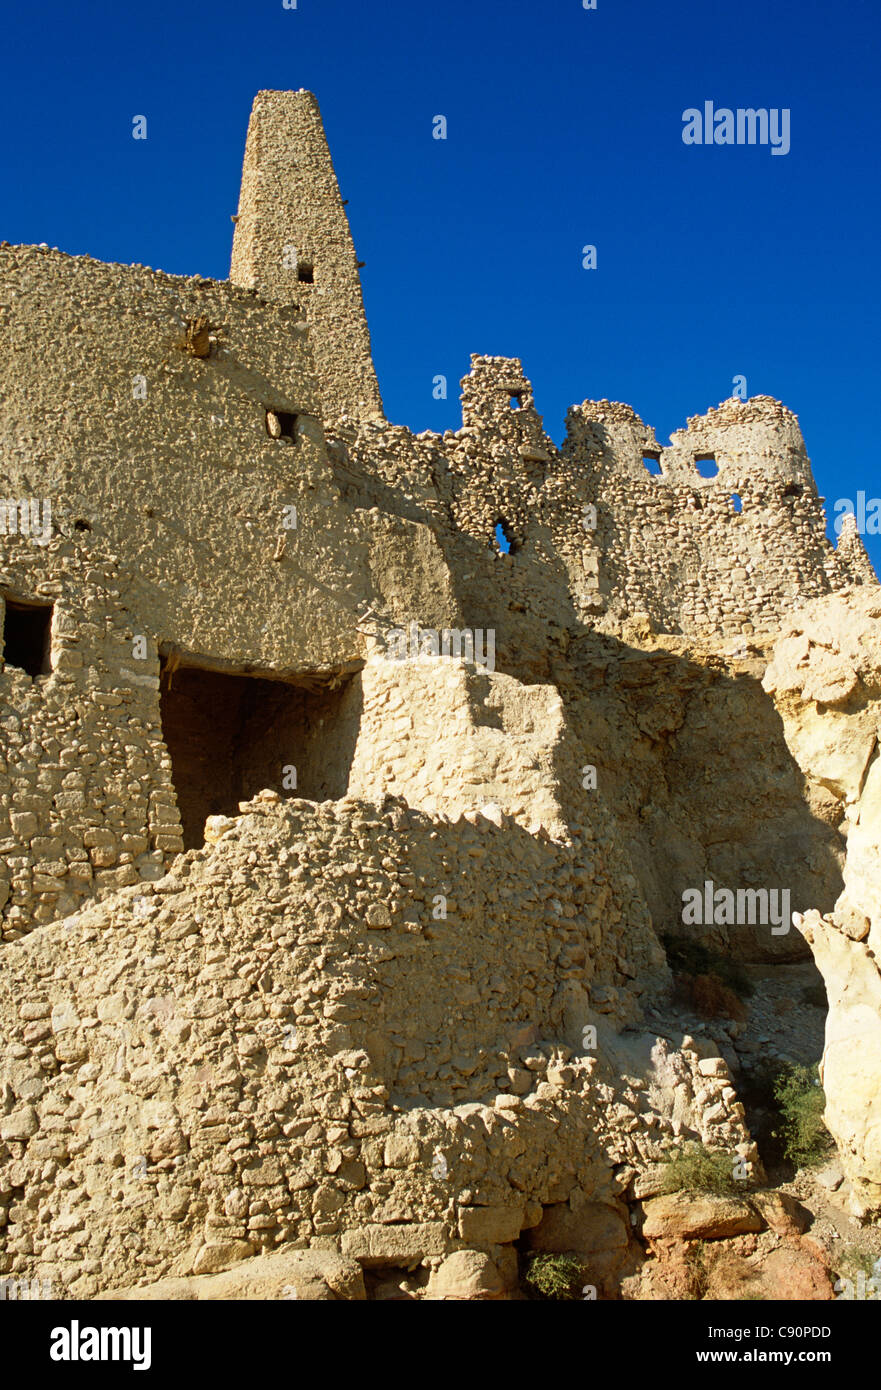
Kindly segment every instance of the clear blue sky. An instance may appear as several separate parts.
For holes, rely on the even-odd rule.
[[[293,11],[277,0],[62,4],[7,8],[0,85],[3,133],[0,238],[186,273],[226,278],[248,112],[258,88],[310,88],[319,98],[358,251],[378,373],[389,417],[416,430],[457,426],[459,382],[472,352],[521,356],[549,432],[559,443],[568,403],[605,396],[631,403],[663,440],[687,419],[732,394],[732,377],[746,375],[748,393],[779,397],[799,414],[821,492],[829,499],[881,494],[876,417],[881,373],[878,228],[881,223],[879,53],[881,18],[874,0],[740,0],[600,0],[591,12],[578,0],[300,0]],[[710,99],[717,106],[791,109],[791,153],[772,157],[769,147],[685,147],[682,111]],[[434,401],[431,379],[441,372],[450,380],[449,400]],[[132,140],[132,116],[148,116],[148,140]],[[582,269],[581,247],[597,245],[598,270]],[[447,116],[448,140],[432,140],[432,117]],[[881,537],[865,538],[881,570]]]

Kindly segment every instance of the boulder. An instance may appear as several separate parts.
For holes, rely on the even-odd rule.
[[[742,1234],[761,1231],[766,1223],[749,1201],[733,1197],[677,1192],[648,1199],[644,1204],[645,1219],[643,1226],[643,1235],[647,1240],[722,1239]]]
[[[504,1280],[493,1260],[484,1252],[473,1250],[460,1250],[449,1255],[433,1273],[428,1283],[427,1299],[439,1301],[479,1301],[503,1299],[506,1292]]]
[[[366,1298],[362,1272],[359,1264],[330,1250],[283,1250],[242,1261],[233,1268],[221,1273],[162,1279],[152,1284],[106,1291],[97,1295],[98,1300],[148,1301],[185,1300],[251,1300],[360,1301]]]

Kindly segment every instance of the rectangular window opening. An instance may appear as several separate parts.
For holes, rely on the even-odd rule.
[[[715,477],[718,473],[718,468],[716,457],[713,453],[700,453],[695,455],[694,463],[699,474],[702,478],[708,479]]]
[[[512,392],[509,398],[509,404],[512,409],[521,409],[523,405],[523,392]]]
[[[306,284],[314,284],[314,267],[311,261],[302,260],[298,261],[297,270],[297,276],[298,282]]]
[[[237,815],[238,804],[264,789],[276,790],[280,796],[320,801],[338,799],[346,794],[360,721],[361,698],[359,678],[349,675],[332,688],[328,676],[275,679],[256,674],[232,673],[191,665],[172,668],[164,656],[161,665],[160,709],[163,735],[172,763],[172,776],[182,823],[185,849],[203,845],[206,819],[212,815]]]
[[[3,657],[5,665],[22,670],[32,677],[51,673],[50,653],[51,625],[53,608],[51,604],[24,601],[6,598],[3,628]]]
[[[660,453],[644,453],[642,461],[647,471],[654,476],[660,476],[662,472],[660,457]]]
[[[267,431],[271,438],[278,440],[280,439],[290,443],[296,443],[298,415],[294,413],[281,411],[270,407],[266,407],[266,425]]]

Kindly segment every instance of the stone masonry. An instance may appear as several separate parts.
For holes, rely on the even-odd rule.
[[[791,885],[798,912],[833,910],[847,848],[834,792],[798,767],[764,676],[778,631],[794,609],[878,584],[854,527],[833,548],[796,417],[770,397],[726,401],[661,444],[628,405],[600,400],[572,406],[560,449],[547,436],[519,360],[474,356],[462,386],[462,428],[418,435],[385,419],[372,361],[354,247],[314,96],[262,91],[251,113],[229,283],[98,262],[41,247],[0,246],[0,520],[0,931],[0,1272],[53,1279],[59,1296],[85,1296],[165,1277],[205,1276],[280,1249],[324,1251],[371,1268],[406,1266],[443,1285],[442,1262],[476,1250],[507,1289],[517,1277],[513,1241],[574,1225],[587,1235],[598,1288],[612,1298],[636,1251],[628,1203],[674,1142],[690,1137],[739,1157],[754,1179],[761,1165],[717,1044],[648,1027],[645,1010],[671,987],[661,935],[675,926],[682,888],[698,881]],[[805,959],[803,940],[707,928],[714,945],[751,960]],[[492,635],[492,661],[436,653],[449,632]],[[749,776],[719,750],[721,738],[752,750]],[[30,500],[51,505],[49,534],[29,530]],[[415,632],[420,647],[390,660],[392,635]]]

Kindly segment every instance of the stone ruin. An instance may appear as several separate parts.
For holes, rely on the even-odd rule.
[[[548,438],[519,360],[474,356],[462,386],[462,428],[417,434],[386,421],[373,366],[355,252],[314,96],[262,91],[251,113],[229,283],[98,262],[39,247],[0,246],[2,474],[0,744],[0,1275],[50,1281],[56,1297],[181,1296],[352,1298],[392,1282],[402,1297],[510,1297],[524,1251],[579,1251],[598,1297],[662,1297],[645,1279],[647,1240],[667,1232],[658,1175],[674,1147],[690,1140],[735,1157],[753,1188],[765,1177],[737,1089],[735,1029],[698,1036],[674,1005],[663,937],[681,930],[682,891],[695,885],[788,889],[802,934],[758,922],[702,924],[700,941],[734,959],[774,966],[837,954],[848,962],[828,973],[831,1044],[877,1022],[878,688],[881,683],[881,590],[854,526],[832,547],[796,416],[770,397],[726,401],[661,443],[628,405],[593,400],[571,407],[562,448]],[[877,1070],[856,1109],[847,1075],[830,1099],[830,1118],[857,1208],[881,1205]],[[768,1192],[731,1215],[725,1235],[750,1235],[755,1269],[780,1257]]]

